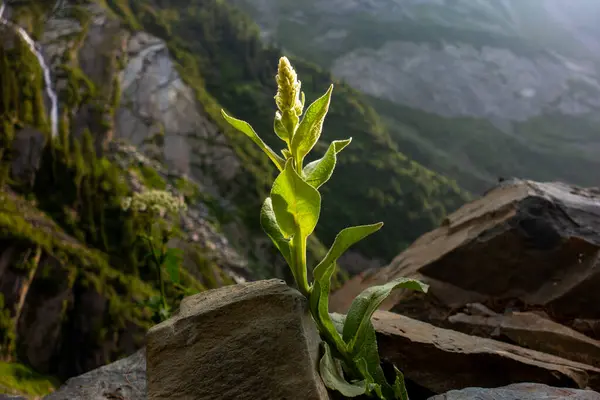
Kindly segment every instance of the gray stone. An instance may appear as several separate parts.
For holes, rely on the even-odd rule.
[[[128,357],[68,380],[59,390],[47,396],[43,400],[147,400],[146,381],[146,366],[145,353],[143,349]]]
[[[280,280],[268,280],[224,287],[185,298],[181,303],[179,312],[170,319],[150,329],[147,336],[147,369],[149,399],[154,400],[192,399],[197,400],[268,400],[278,399],[295,400],[328,400],[328,394],[317,372],[318,354],[320,339],[307,307],[306,298]]]
[[[600,400],[600,393],[587,390],[570,389],[551,387],[546,385],[530,383],[520,383],[498,388],[468,388],[461,390],[454,390],[444,394],[432,397],[428,400]]]

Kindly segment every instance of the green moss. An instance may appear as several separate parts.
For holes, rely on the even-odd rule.
[[[144,185],[149,188],[162,190],[166,189],[166,183],[165,181],[156,170],[152,168],[145,165],[140,165],[134,168],[134,170],[142,179]]]
[[[43,396],[48,394],[55,390],[58,386],[58,382],[53,378],[42,375],[34,371],[25,365],[16,363],[8,363],[0,361],[0,392],[31,396]]]

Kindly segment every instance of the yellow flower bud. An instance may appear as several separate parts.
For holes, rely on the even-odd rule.
[[[281,57],[279,62],[278,71],[276,78],[278,88],[275,100],[278,107],[283,115],[287,111],[293,111],[298,116],[302,114],[303,105],[300,99],[301,87],[301,82],[297,80],[297,75],[287,57]]]

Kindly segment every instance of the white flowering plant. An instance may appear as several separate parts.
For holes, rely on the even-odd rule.
[[[179,284],[179,272],[182,256],[181,250],[176,248],[168,248],[167,244],[173,236],[173,230],[166,227],[162,223],[167,215],[172,214],[176,215],[186,209],[185,200],[181,197],[176,197],[167,191],[150,189],[135,194],[131,197],[123,198],[122,206],[123,210],[129,210],[144,215],[146,232],[139,233],[138,237],[146,242],[150,250],[145,259],[153,266],[157,274],[157,279],[160,290],[160,296],[150,298],[147,304],[153,311],[155,322],[164,321],[170,317],[172,309],[169,305],[165,293],[165,272],[173,284]]]
[[[331,178],[339,153],[351,143],[351,138],[332,141],[322,158],[304,164],[306,157],[320,138],[325,118],[328,112],[333,88],[332,84],[325,94],[312,103],[303,114],[305,97],[295,71],[286,57],[281,57],[276,78],[278,88],[275,98],[277,108],[273,125],[274,132],[285,144],[280,156],[262,140],[249,123],[232,117],[222,110],[222,115],[229,124],[246,135],[261,148],[278,169],[279,173],[262,207],[260,215],[261,226],[285,259],[291,270],[299,291],[307,297],[310,311],[323,340],[323,353],[319,365],[321,377],[328,388],[339,392],[346,397],[356,397],[364,395],[381,399],[408,399],[402,373],[395,367],[396,377],[393,382],[389,382],[384,374],[378,352],[376,335],[371,319],[373,313],[394,289],[399,288],[427,291],[427,286],[417,280],[401,278],[382,285],[368,288],[354,300],[347,315],[330,314],[328,310],[329,291],[338,258],[352,245],[380,229],[383,223],[351,227],[344,229],[338,234],[324,259],[313,268],[313,283],[308,282],[307,252],[307,239],[314,232],[320,215],[321,197],[318,189]]]

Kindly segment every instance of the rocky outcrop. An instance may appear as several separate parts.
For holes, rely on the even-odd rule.
[[[317,372],[318,355],[320,339],[314,323],[308,311],[306,299],[298,292],[287,286],[283,281],[271,280],[237,285],[209,291],[186,298],[181,303],[178,314],[149,330],[147,339],[148,393],[150,400],[185,399],[282,399],[323,400],[328,399],[328,394]]]
[[[127,62],[120,76],[122,95],[121,105],[116,115],[116,128],[118,136],[129,140],[133,144],[144,149],[144,144],[155,135],[162,135],[164,158],[169,165],[186,174],[192,175],[209,187],[216,191],[215,180],[232,180],[240,167],[239,162],[222,134],[203,112],[194,92],[182,80],[169,53],[165,42],[144,32],[139,32],[126,39],[126,52]]]
[[[600,191],[593,189],[583,189],[559,183],[541,183],[519,180],[505,182],[478,200],[466,205],[447,217],[441,227],[424,235],[383,269],[359,277],[332,297],[332,308],[342,311],[349,307],[349,302],[362,288],[403,276],[420,277],[431,285],[427,302],[434,301],[449,309],[459,309],[470,303],[481,303],[498,312],[510,309],[544,308],[552,318],[567,322],[576,318],[600,319],[599,292],[593,289],[599,283],[600,219]],[[384,309],[402,310],[402,301],[409,299],[401,293],[384,305]]]
[[[600,368],[600,342],[551,320],[546,316],[542,316],[532,312],[509,312],[503,315],[491,312],[485,315],[459,313],[448,317],[449,328],[473,335],[496,338],[510,341],[523,347],[544,352]]]
[[[45,397],[44,400],[144,400],[148,398],[147,394],[146,365],[145,350],[143,349],[128,357],[68,380],[59,390]]]
[[[402,368],[406,378],[436,393],[467,387],[496,387],[518,382],[530,382],[546,384],[552,386],[584,389],[588,386],[596,390],[600,389],[600,369],[547,354],[488,339],[475,337],[453,331],[435,327],[429,324],[396,314],[387,312],[376,312],[373,318],[373,324],[378,334],[378,343],[380,352],[386,360]]]
[[[600,400],[600,393],[584,390],[557,388],[545,385],[525,383],[520,383],[498,388],[489,389],[479,388],[469,388],[461,390],[451,391],[445,394],[432,397],[428,400],[532,400],[538,400],[542,399],[549,400]]]

